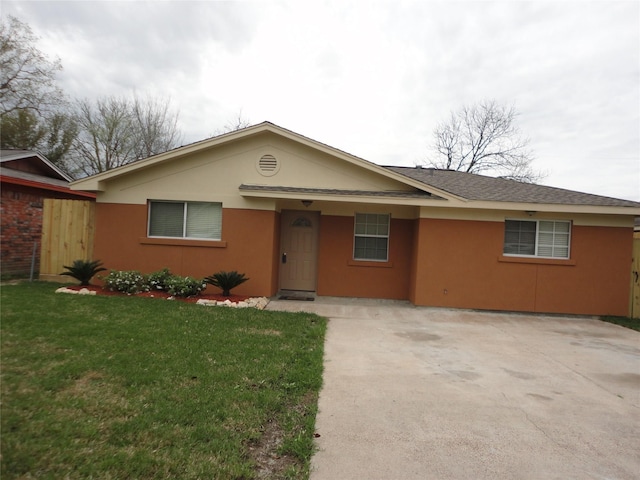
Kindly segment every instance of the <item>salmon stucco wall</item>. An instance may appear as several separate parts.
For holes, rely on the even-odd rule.
[[[166,267],[174,274],[204,277],[221,270],[237,270],[251,279],[233,290],[234,295],[272,296],[277,290],[277,275],[273,273],[277,258],[278,218],[276,212],[238,209],[223,209],[222,220],[222,242],[193,241],[180,239],[147,239],[147,205],[97,203],[96,208],[95,258],[102,260],[107,269],[122,270],[138,270],[144,273],[150,273]],[[209,285],[207,292],[218,293],[218,289]]]
[[[395,299],[408,299],[410,281],[414,220],[391,219],[389,242],[389,262],[366,262],[353,260],[354,228],[354,216],[322,216],[320,222],[318,264],[318,278],[317,291],[318,295]]]
[[[570,260],[556,260],[506,257],[502,255],[504,223],[500,222],[424,219],[419,220],[414,239],[416,268],[412,275],[412,290],[410,298],[414,304],[444,307],[596,315],[626,315],[628,309],[632,232],[630,228],[585,226],[572,225]]]

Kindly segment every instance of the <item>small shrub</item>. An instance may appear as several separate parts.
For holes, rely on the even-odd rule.
[[[146,278],[138,271],[120,271],[112,270],[107,277],[104,278],[105,286],[110,290],[130,294],[149,291],[149,287]]]
[[[62,272],[60,275],[65,275],[70,276],[80,281],[80,286],[88,286],[92,277],[96,275],[98,272],[108,270],[102,266],[102,262],[98,260],[94,261],[84,260],[75,260],[71,266],[65,266],[63,267],[69,271]]]
[[[150,290],[160,290],[162,291],[167,290],[168,283],[173,276],[167,267],[161,270],[152,273],[147,276],[147,280]]]
[[[245,274],[241,274],[236,271],[227,272],[221,271],[209,276],[203,280],[207,283],[219,288],[223,291],[223,296],[230,296],[230,291],[234,288],[250,279],[245,277]]]
[[[183,277],[174,275],[167,279],[166,286],[166,291],[172,295],[179,297],[188,297],[200,294],[206,287],[206,283],[202,280],[189,277]]]

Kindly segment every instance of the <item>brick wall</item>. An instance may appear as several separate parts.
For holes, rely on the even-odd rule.
[[[0,268],[2,277],[26,277],[30,275],[34,243],[37,242],[35,268],[36,274],[39,267],[40,245],[42,225],[43,193],[36,189],[11,185],[3,185],[0,200]]]

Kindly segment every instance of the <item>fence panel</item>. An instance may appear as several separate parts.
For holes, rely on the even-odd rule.
[[[64,265],[69,265],[76,259],[92,260],[95,223],[95,202],[89,201],[58,199],[44,199],[40,264],[40,280],[47,280],[68,281],[70,277],[58,275],[64,271]]]
[[[632,269],[630,304],[630,316],[633,318],[640,318],[640,233],[634,234],[633,246]]]

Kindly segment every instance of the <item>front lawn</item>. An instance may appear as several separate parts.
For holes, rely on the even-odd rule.
[[[600,317],[603,321],[615,324],[631,329],[638,331],[640,331],[640,319],[636,318],[624,317],[609,316]]]
[[[57,285],[37,282],[2,287],[1,361],[2,365],[1,443],[2,451],[1,478],[21,478],[194,479],[308,478],[319,389],[322,381],[322,358],[326,320],[315,315],[202,306],[175,301],[128,297],[84,296],[53,293]]]

